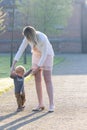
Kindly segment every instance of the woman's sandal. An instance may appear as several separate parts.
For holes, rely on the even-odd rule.
[[[37,108],[33,108],[32,111],[41,111],[45,109],[45,107],[44,106],[40,107],[38,106]]]
[[[51,112],[49,113],[54,112],[55,106],[50,106],[49,109],[48,113],[49,112]]]

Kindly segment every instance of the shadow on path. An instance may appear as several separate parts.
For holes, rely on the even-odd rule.
[[[3,116],[0,116],[0,122],[13,116],[17,114],[17,112],[14,112],[7,115]]]
[[[45,116],[50,113],[49,112],[46,112],[46,113],[40,113],[40,112],[32,112],[31,114],[28,115],[17,119],[11,122],[8,123],[7,124],[0,126],[0,130],[4,130],[5,128],[6,130],[15,130],[17,129],[24,126],[25,125],[29,124],[30,123],[35,121]],[[2,119],[0,119],[0,122],[1,122],[1,120],[3,120],[6,119],[17,114],[17,113],[12,113],[7,115],[7,116],[4,117],[1,117]],[[39,116],[38,114],[40,114]],[[35,117],[33,117],[35,115]],[[32,118],[30,118],[31,116]],[[30,119],[29,118],[30,118]]]

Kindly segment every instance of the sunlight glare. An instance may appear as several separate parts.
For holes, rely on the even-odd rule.
[[[85,4],[87,5],[87,0],[85,0]]]

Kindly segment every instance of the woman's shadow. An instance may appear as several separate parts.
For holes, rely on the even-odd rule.
[[[15,130],[17,129],[24,126],[25,125],[35,121],[45,116],[50,113],[49,112],[46,112],[46,113],[41,113],[41,112],[33,112],[33,111],[29,115],[24,116],[17,119],[1,126],[0,126],[0,130],[3,130],[6,129],[6,130]],[[15,116],[17,114],[17,112],[12,113],[5,116],[2,116],[0,117],[0,122],[13,116]],[[35,115],[35,117],[32,117],[33,116]],[[30,116],[30,119],[29,119]],[[40,114],[39,114],[40,113]],[[35,114],[36,114],[36,115]],[[32,117],[32,118],[31,118]],[[28,120],[27,120],[28,119]]]

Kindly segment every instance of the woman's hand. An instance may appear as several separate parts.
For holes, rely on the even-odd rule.
[[[38,67],[32,69],[32,74],[35,75],[40,69],[39,65]]]
[[[16,76],[16,72],[14,71],[12,71],[10,75],[11,78],[14,78]]]

